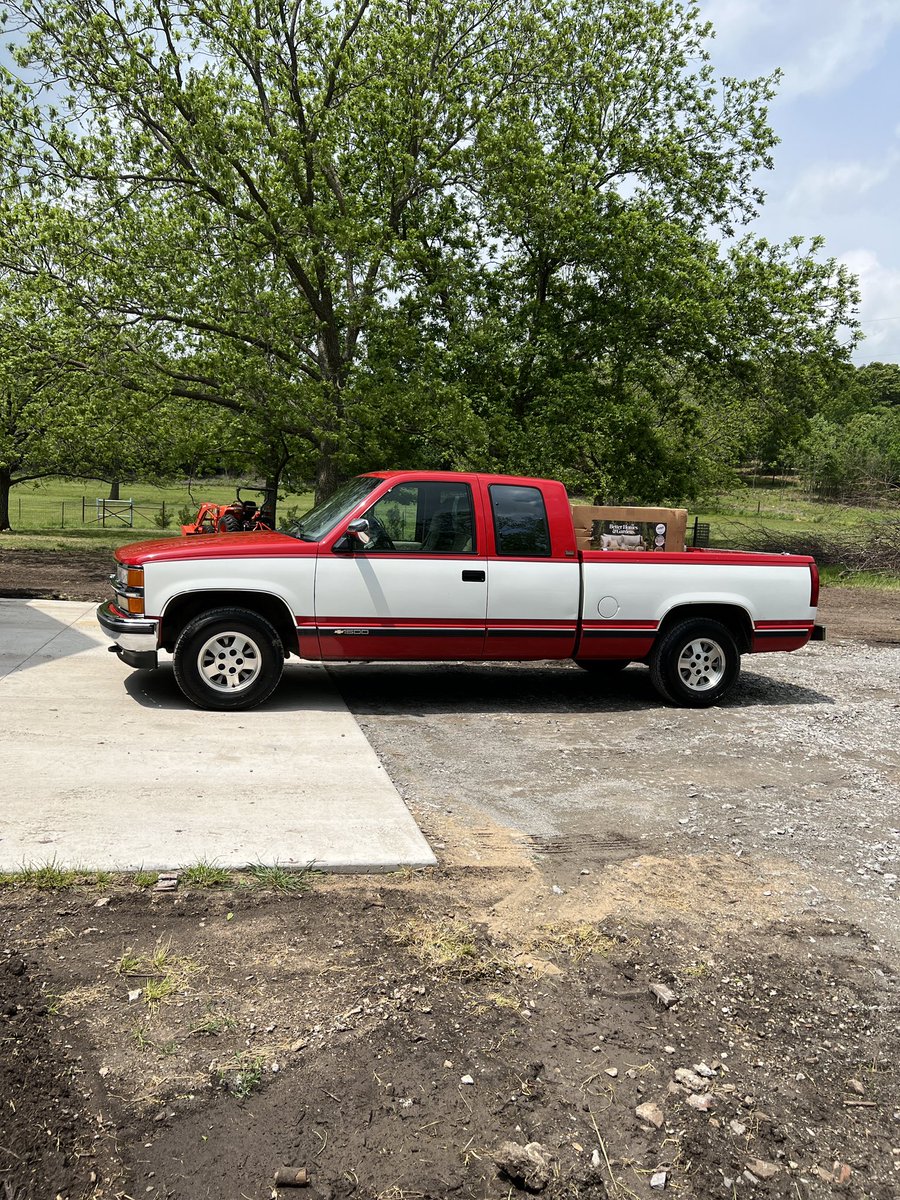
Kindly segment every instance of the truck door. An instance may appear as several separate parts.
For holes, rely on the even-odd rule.
[[[485,659],[537,659],[570,657],[574,650],[577,629],[580,587],[580,567],[573,549],[555,545],[544,496],[540,487],[521,483],[501,483],[488,485],[489,511],[487,522],[492,540],[488,560],[488,603]]]
[[[487,606],[486,555],[478,543],[479,529],[472,486],[465,481],[402,481],[385,493],[362,515],[369,521],[368,544],[357,546],[352,554],[323,551],[316,562],[315,607],[321,654],[324,659],[439,660],[482,658]]]

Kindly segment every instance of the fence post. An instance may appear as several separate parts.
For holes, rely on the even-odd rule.
[[[61,529],[65,529],[65,501],[61,501]]]
[[[86,499],[84,495],[82,497],[82,524],[84,525],[86,521],[85,509]]]

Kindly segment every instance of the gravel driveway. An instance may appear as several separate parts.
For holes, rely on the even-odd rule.
[[[800,652],[746,658],[740,683],[725,705],[704,712],[665,707],[653,691],[646,668],[635,666],[603,685],[572,665],[340,666],[332,670],[341,690],[399,789],[428,829],[430,818],[448,813],[490,841],[494,824],[525,836],[562,888],[583,872],[646,855],[736,857],[759,863],[760,881],[775,890],[788,883],[824,920],[857,923],[882,942],[900,942],[896,917],[900,809],[900,646],[839,641],[812,645]]]

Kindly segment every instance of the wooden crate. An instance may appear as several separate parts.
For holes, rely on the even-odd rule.
[[[652,525],[662,524],[666,525],[664,547],[656,547],[668,551],[684,551],[685,545],[687,518],[687,509],[657,507],[572,505],[577,548],[582,549],[591,549],[594,536],[594,523],[599,521],[625,524]]]

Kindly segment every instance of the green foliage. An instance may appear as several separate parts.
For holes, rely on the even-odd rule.
[[[202,888],[209,888],[228,887],[232,882],[231,873],[226,869],[205,860],[201,860],[196,864],[183,868],[179,874],[180,881],[187,886]]]
[[[829,421],[819,414],[811,420],[808,434],[799,447],[799,464],[807,486],[821,495],[851,497],[884,494],[900,486],[900,406],[889,408],[878,408],[856,414],[844,423]]]
[[[237,460],[270,478],[315,479],[320,498],[346,473],[384,464],[533,470],[559,475],[578,490],[607,499],[677,499],[721,479],[726,465],[777,429],[792,403],[778,364],[840,359],[837,330],[852,323],[853,283],[844,270],[795,240],[782,247],[738,235],[762,202],[757,180],[776,144],[766,114],[777,81],[715,78],[698,7],[665,0],[345,0],[286,9],[274,0],[212,0],[205,5],[13,0],[9,10],[26,35],[16,53],[22,74],[0,93],[13,185],[0,214],[6,258],[24,279],[37,279],[61,331],[52,359],[91,386],[78,392],[71,435],[45,444],[123,475],[141,455],[156,469],[218,455],[218,467]]]

